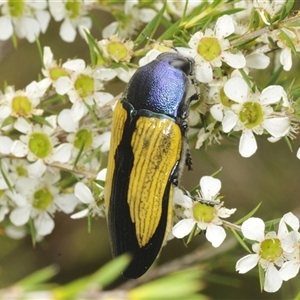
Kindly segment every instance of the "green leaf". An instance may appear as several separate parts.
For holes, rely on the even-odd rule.
[[[293,152],[293,148],[292,145],[291,140],[288,136],[284,136],[284,140],[285,140],[290,151]]]
[[[91,34],[87,31],[85,31],[86,37],[87,37],[87,41],[89,48],[90,56],[91,60],[91,64],[92,66],[96,66],[97,62],[97,55],[99,55],[103,61],[105,61],[104,56],[103,58],[102,52],[99,47],[97,42]],[[94,51],[97,50],[97,53]]]
[[[300,27],[300,22],[292,22],[285,25],[287,27]]]
[[[1,129],[2,128],[8,125],[14,124],[17,119],[16,117],[10,116],[5,119],[4,120],[1,125]]]
[[[15,191],[13,189],[13,187],[10,182],[7,176],[6,175],[5,171],[3,169],[2,165],[2,161],[0,158],[0,168],[1,174],[6,184],[11,192]]]
[[[35,122],[38,123],[42,125],[46,125],[52,128],[52,125],[43,117],[37,115],[33,115],[31,119]]]
[[[134,44],[140,45],[145,39],[145,36],[152,38],[157,29],[160,23],[162,18],[165,11],[167,2],[165,0],[165,2],[162,8],[152,20],[151,22],[147,24],[143,30],[138,36],[134,42]]]
[[[294,43],[291,39],[285,32],[284,30],[280,30],[280,34],[283,36],[285,41],[290,48],[291,48],[294,55],[297,55],[297,51],[295,47]]]
[[[204,296],[199,294],[197,296],[196,292],[203,288],[203,284],[199,280],[201,274],[198,267],[193,269],[189,269],[179,272],[173,274],[147,283],[128,291],[129,299],[149,300],[152,299],[203,299]]]
[[[262,203],[261,201],[252,211],[242,218],[240,219],[236,222],[234,223],[238,225],[242,223],[254,215],[261,205]]]
[[[55,276],[58,272],[60,268],[56,265],[52,265],[37,271],[29,275],[23,279],[17,282],[16,285],[22,287],[23,289],[30,290],[36,289],[36,286],[49,280]]]
[[[230,228],[232,232],[238,241],[241,245],[247,252],[252,253],[251,251],[243,239],[242,237],[241,239],[241,237],[237,231],[232,228]]]
[[[288,17],[294,5],[294,0],[286,0],[282,8],[279,13],[280,13],[279,17],[279,21],[283,20],[287,17]]]
[[[243,78],[246,82],[249,88],[252,89],[251,82],[248,75],[244,70],[245,69],[239,69],[239,71],[241,74]]]
[[[266,85],[267,86],[273,85],[277,83],[278,79],[279,79],[281,74],[283,70],[283,66],[282,65],[274,72],[273,73],[271,77]]]
[[[82,143],[78,153],[74,161],[73,166],[75,168],[78,162],[79,161],[84,149],[85,145],[85,143]]]
[[[85,291],[89,288],[93,286],[98,286],[102,288],[110,284],[120,276],[122,270],[126,268],[130,261],[130,257],[127,255],[123,255],[118,257],[106,264],[93,274],[75,280],[70,283],[60,287],[54,289],[53,291],[56,300],[73,299],[77,295]]]
[[[35,40],[37,47],[38,51],[41,61],[41,63],[44,69],[45,65],[44,67],[43,56],[43,51],[40,43],[39,38],[36,38],[36,42]]]
[[[260,288],[261,292],[263,291],[265,278],[264,273],[264,271],[260,264],[258,264],[258,268],[259,278]]]

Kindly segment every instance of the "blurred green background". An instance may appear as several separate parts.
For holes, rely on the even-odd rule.
[[[222,167],[222,172],[218,176],[222,182],[221,194],[225,196],[226,207],[231,208],[236,207],[239,211],[229,220],[234,222],[249,212],[262,201],[262,205],[256,216],[267,220],[277,218],[290,211],[295,212],[299,217],[300,207],[300,186],[299,177],[300,160],[296,158],[296,152],[300,145],[300,141],[295,141],[293,148],[295,153],[291,153],[283,140],[273,144],[259,137],[257,153],[250,158],[242,158],[238,152],[238,141],[226,141],[220,146],[212,146],[207,149],[196,150],[192,151],[194,171],[184,173],[182,185],[187,189],[191,189],[198,183],[201,176],[210,175]],[[87,219],[73,220],[63,214],[57,213],[55,217],[55,228],[52,234],[46,237],[44,241],[33,247],[30,237],[16,242],[0,234],[0,288],[6,287],[34,271],[52,264],[59,265],[60,273],[54,278],[54,282],[66,283],[78,277],[95,271],[111,258],[106,223],[104,219],[94,220],[91,234],[87,229]],[[284,284],[280,292],[273,294],[259,292],[259,283],[256,269],[244,275],[237,275],[234,268],[236,260],[245,255],[245,251],[240,246],[218,256],[212,261],[204,261],[206,271],[204,279],[207,284],[204,293],[214,299],[290,299],[299,292],[300,280],[296,278]],[[21,40],[15,50],[10,41],[0,43],[0,87],[2,91],[5,82],[10,85],[14,85],[18,89],[22,89],[33,80],[36,80],[41,68],[41,63],[36,45]],[[50,46],[56,59],[64,61],[68,58],[80,57],[89,62],[89,52],[86,44],[79,36],[73,44],[64,43],[58,36],[60,24],[52,21],[46,34],[40,37],[41,46]],[[215,251],[201,234],[186,248],[181,241],[173,240],[163,249],[158,264],[186,254],[200,246],[206,248],[210,252]],[[109,22],[110,16],[102,12],[94,15],[103,23]],[[114,96],[126,86],[122,83],[118,83],[112,88]],[[96,38],[101,39],[101,33],[99,29],[93,28],[92,33]],[[293,72],[298,76],[297,66]],[[227,239],[233,238],[229,231]]]

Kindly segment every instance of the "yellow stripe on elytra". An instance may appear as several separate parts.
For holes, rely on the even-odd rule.
[[[118,100],[115,106],[112,124],[112,132],[111,137],[110,150],[108,159],[108,163],[106,179],[105,188],[105,198],[106,212],[108,212],[109,205],[110,201],[113,177],[114,172],[115,168],[115,152],[122,139],[124,129],[124,125],[126,121],[128,113],[123,107],[122,103]]]
[[[180,158],[182,143],[181,131],[178,125],[171,120],[151,117],[140,117],[136,124],[136,128],[132,137],[131,144],[134,156],[134,161],[132,170],[130,176],[129,187],[127,197],[130,210],[131,221],[135,223],[136,235],[140,247],[145,246],[150,240],[158,226],[162,212],[162,203],[164,192],[168,182],[173,167]],[[168,211],[168,219],[171,218],[169,206]]]

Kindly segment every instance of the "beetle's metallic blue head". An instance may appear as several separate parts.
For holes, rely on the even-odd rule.
[[[190,85],[189,75],[193,74],[194,63],[193,59],[184,57],[178,53],[167,52],[161,54],[153,61],[137,70],[130,81],[127,88],[125,97],[127,101],[131,103],[136,110],[142,109],[146,109],[152,112],[159,113],[175,118],[179,117],[183,115],[183,110],[186,110],[188,106],[187,92]]]

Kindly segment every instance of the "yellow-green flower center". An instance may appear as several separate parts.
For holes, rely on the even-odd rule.
[[[47,157],[52,151],[52,145],[48,135],[47,135],[43,133],[32,133],[29,141],[28,146],[31,152],[35,154],[37,157],[42,159]]]
[[[208,223],[212,222],[214,218],[214,214],[215,210],[214,207],[201,203],[196,203],[193,207],[193,218],[197,221]]]
[[[76,134],[74,142],[74,146],[78,149],[84,148],[82,149],[85,150],[89,149],[93,141],[93,137],[91,132],[86,129],[81,129],[83,130],[79,130]]]
[[[231,107],[234,102],[235,104],[235,102],[228,98],[225,93],[224,90],[224,88],[221,88],[219,92],[220,99],[222,104],[226,107]]]
[[[13,112],[19,116],[26,116],[30,114],[32,110],[32,104],[31,102],[27,97],[23,96],[18,96],[12,99],[12,108]]]
[[[64,77],[62,76],[68,77],[68,75],[69,75],[67,71],[60,67],[56,67],[52,68],[49,72],[50,78],[55,81],[59,79],[57,78]]]
[[[128,54],[128,51],[124,44],[120,42],[110,42],[107,47],[107,50],[110,56],[119,61],[121,61],[127,58]]]
[[[280,241],[278,238],[270,239],[267,239],[262,242],[260,248],[260,252],[259,254],[261,258],[270,262],[273,262],[280,258],[283,252]]]
[[[239,114],[239,118],[246,128],[251,129],[259,125],[263,122],[263,113],[262,108],[260,104],[256,102],[245,102]]]
[[[8,2],[7,3],[9,8],[10,14],[13,17],[21,17],[23,15],[25,7],[25,2],[22,0],[17,0],[19,1],[13,0],[8,0]]]
[[[80,14],[81,6],[81,2],[83,1],[74,0],[70,0],[66,2],[65,7],[68,12],[68,15],[70,19],[77,19]]]
[[[94,92],[94,79],[89,76],[82,74],[76,79],[75,84],[75,88],[81,98],[84,98],[90,95]]]
[[[49,189],[45,187],[45,188],[38,190],[34,193],[33,198],[33,207],[39,210],[45,210],[52,204],[53,200],[53,196]]]
[[[26,169],[22,166],[18,166],[16,169],[18,176],[26,177],[28,176],[28,172],[27,169]]]
[[[6,190],[0,190],[0,200],[5,194]]]
[[[213,37],[203,37],[200,41],[198,45],[197,52],[198,50],[199,55],[203,57],[206,61],[212,61],[218,57],[220,56],[222,51],[221,46],[217,38]]]

